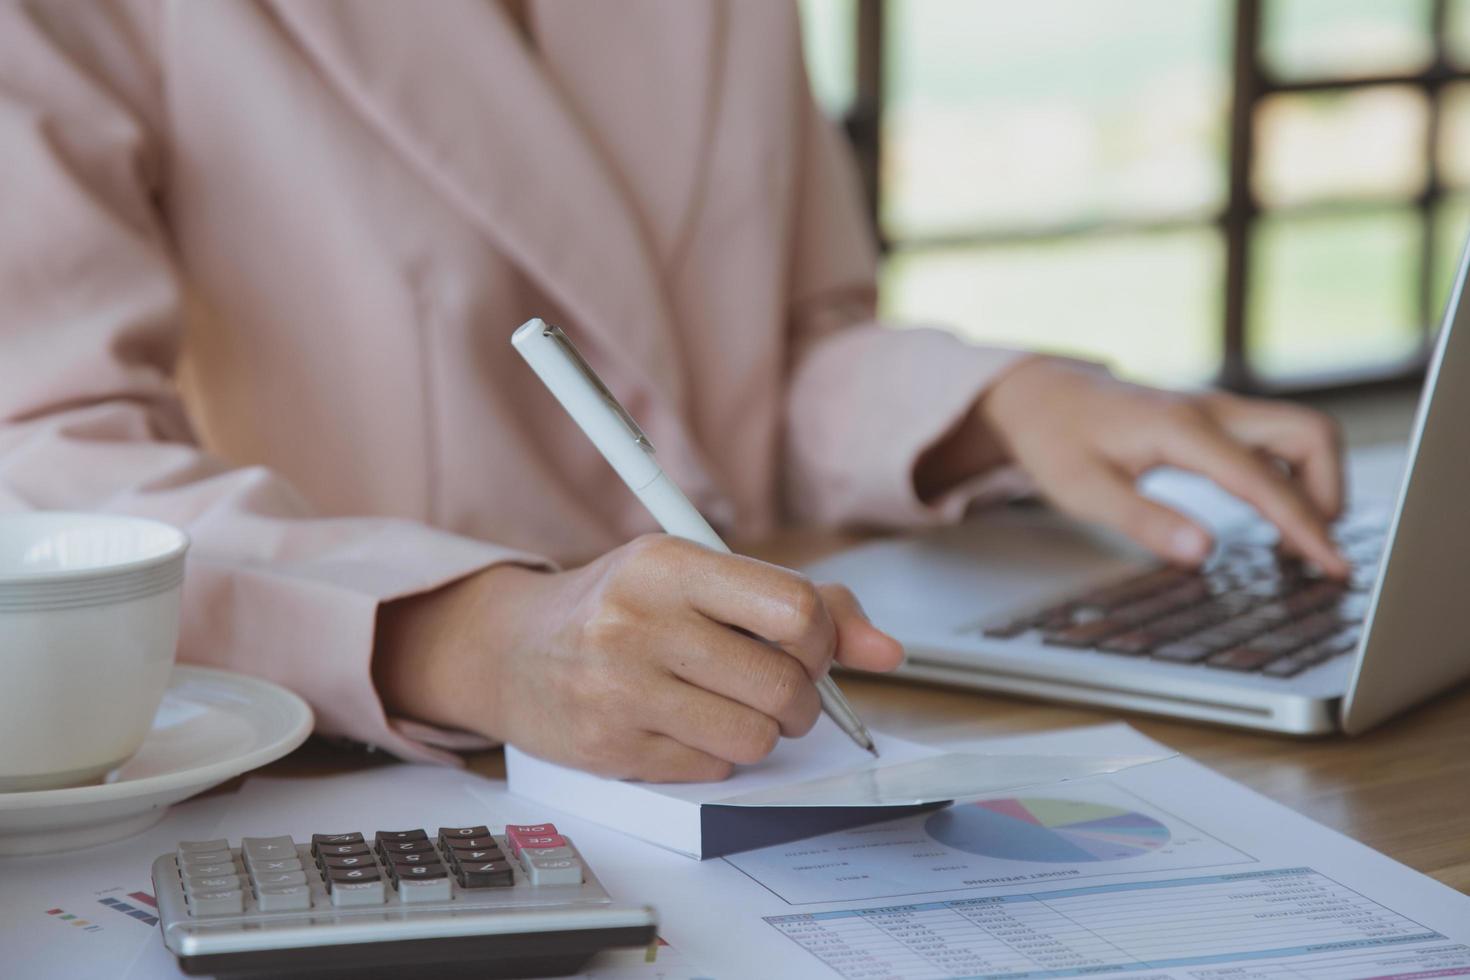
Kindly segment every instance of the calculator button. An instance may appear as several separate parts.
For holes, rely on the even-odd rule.
[[[442,840],[451,851],[477,850],[497,848],[498,844],[491,835],[477,838],[446,838]]]
[[[240,914],[243,910],[243,892],[238,889],[215,892],[200,892],[187,895],[188,906],[192,914],[198,916]]]
[[[185,875],[183,881],[186,892],[215,892],[235,890],[243,887],[245,880],[242,876],[231,873],[224,875]]]
[[[209,877],[228,876],[240,874],[242,869],[235,862],[231,861],[226,863],[206,864],[190,864],[181,869],[181,873],[186,880],[191,877]]]
[[[438,853],[432,850],[425,852],[416,852],[406,853],[388,852],[387,861],[392,865],[436,864],[441,863]]]
[[[360,843],[348,844],[319,845],[316,849],[319,856],[324,860],[332,857],[365,856],[370,854],[370,849],[366,844]]]
[[[513,851],[518,854],[523,849],[529,848],[534,849],[559,848],[567,846],[565,839],[559,835],[522,836],[513,842]]]
[[[251,879],[257,888],[270,887],[276,887],[306,884],[306,876],[304,871],[298,871],[266,873],[259,873],[252,870]]]
[[[581,861],[564,859],[532,859],[525,863],[532,885],[582,884],[583,879]]]
[[[378,831],[374,836],[380,847],[387,842],[424,841],[428,839],[427,833],[421,829],[400,831]]]
[[[227,850],[207,852],[197,852],[179,856],[178,863],[186,871],[198,867],[219,865],[232,863],[234,859],[232,854]]]
[[[572,859],[576,857],[575,852],[568,846],[536,848],[527,847],[522,849],[521,856],[523,860],[528,858],[537,859]]]
[[[431,864],[393,865],[390,870],[393,876],[401,882],[407,880],[423,880],[447,877],[447,870],[443,864],[438,862]]]
[[[333,869],[370,868],[376,868],[376,862],[370,854],[360,854],[345,856],[324,856],[321,860],[321,865],[329,871]]]
[[[407,853],[434,853],[433,843],[426,839],[421,840],[401,841],[388,841],[380,843],[380,849],[388,855]]]
[[[530,835],[534,836],[560,834],[554,824],[548,823],[529,825],[506,825],[505,829],[507,836],[521,836]]]
[[[478,826],[451,828],[443,827],[439,828],[439,837],[443,839],[462,838],[486,838],[491,836],[489,829],[483,825]]]
[[[309,887],[303,884],[272,887],[261,887],[256,892],[256,901],[261,911],[267,912],[304,910],[311,907],[311,892]]]
[[[206,841],[180,841],[177,846],[177,853],[180,858],[193,854],[224,851],[229,852],[229,845],[226,838]]]
[[[329,889],[345,884],[362,883],[380,880],[381,876],[376,866],[368,867],[330,869],[324,879]]]
[[[312,844],[313,850],[323,845],[358,844],[365,843],[364,836],[358,832],[351,833],[329,834],[312,834]]]
[[[512,868],[509,862],[504,860],[477,862],[462,862],[458,869],[457,879],[463,888],[504,887],[513,885],[514,879]]]
[[[252,873],[264,874],[289,872],[302,870],[303,866],[300,858],[291,858],[289,859],[281,859],[259,860],[252,862],[251,867]]]
[[[507,825],[505,831],[508,847],[512,854],[517,854],[522,846],[526,846],[528,842],[534,839],[542,839],[550,837],[559,837],[559,833],[552,823],[528,825]],[[535,844],[532,846],[553,846],[548,844]]]
[[[398,891],[401,901],[406,904],[441,902],[449,902],[451,895],[450,882],[446,876],[428,880],[402,879],[398,882]]]
[[[491,848],[480,850],[449,850],[450,862],[456,864],[491,861],[496,860],[505,860],[505,855],[497,848]]]
[[[331,903],[337,907],[379,906],[385,903],[386,890],[383,882],[375,877],[372,881],[334,882],[331,891]]]
[[[290,836],[253,838],[247,837],[241,839],[241,852],[248,866],[259,860],[288,859],[297,857],[296,845]]]

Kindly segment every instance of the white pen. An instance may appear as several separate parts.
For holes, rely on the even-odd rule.
[[[519,327],[512,336],[512,344],[659,524],[667,533],[694,541],[716,551],[731,553],[729,548],[677,486],[668,479],[655,458],[653,445],[561,330],[536,317]],[[825,674],[816,684],[824,711],[856,744],[878,757],[878,752],[870,734],[830,676]]]

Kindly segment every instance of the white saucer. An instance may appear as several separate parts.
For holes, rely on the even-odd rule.
[[[100,844],[138,833],[163,818],[169,805],[285,755],[301,744],[313,729],[313,712],[299,696],[271,682],[221,670],[191,666],[176,666],[151,730],[138,753],[96,785],[0,794],[0,855],[41,853]]]

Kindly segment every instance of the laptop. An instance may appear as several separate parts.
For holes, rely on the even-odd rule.
[[[852,588],[876,624],[904,643],[909,658],[897,675],[950,685],[1303,735],[1362,732],[1470,676],[1470,459],[1470,322],[1465,296],[1467,250],[1439,333],[1402,467],[1360,457],[1350,460],[1349,509],[1333,533],[1355,569],[1349,582],[1335,583],[1276,553],[1274,532],[1241,505],[1196,478],[1166,472],[1145,483],[1145,491],[1203,520],[1218,535],[1215,553],[1198,571],[1164,566],[1106,531],[1084,527],[1038,505],[999,508],[957,527],[871,542],[805,569],[817,581],[840,581]]]

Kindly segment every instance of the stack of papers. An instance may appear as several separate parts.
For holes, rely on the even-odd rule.
[[[410,826],[525,823],[551,819],[572,838],[616,901],[655,905],[666,946],[599,959],[587,975],[605,980],[690,980],[694,978],[993,978],[1007,980],[1104,974],[1128,980],[1332,980],[1470,976],[1470,899],[1166,749],[1122,724],[946,746],[951,753],[1024,758],[1107,756],[1160,761],[1018,790],[701,862],[507,792],[506,784],[459,771],[404,764],[322,779],[250,779],[240,791],[185,803],[154,829],[131,840],[68,854],[0,859],[0,942],[8,974],[37,979],[104,976],[144,980],[181,976],[154,926],[117,906],[146,907],[149,861],[183,839]]]
[[[1114,772],[1163,759],[1173,753],[1125,756],[956,753],[873,733],[880,755],[876,760],[857,746],[825,716],[807,737],[784,741],[760,764],[742,767],[729,779],[715,783],[656,784],[607,779],[549,763],[508,747],[507,768],[511,792],[691,857],[712,858],[928,810],[994,792]]]
[[[991,978],[1005,980],[1102,974],[1132,980],[1335,980],[1470,976],[1470,898],[1315,823],[1120,724],[995,740],[955,741],[945,749],[986,754],[1168,756],[1163,761],[969,803],[699,863],[572,817],[555,819],[594,858],[602,882],[621,899],[647,901],[659,909],[661,935],[710,976],[741,978]]]

